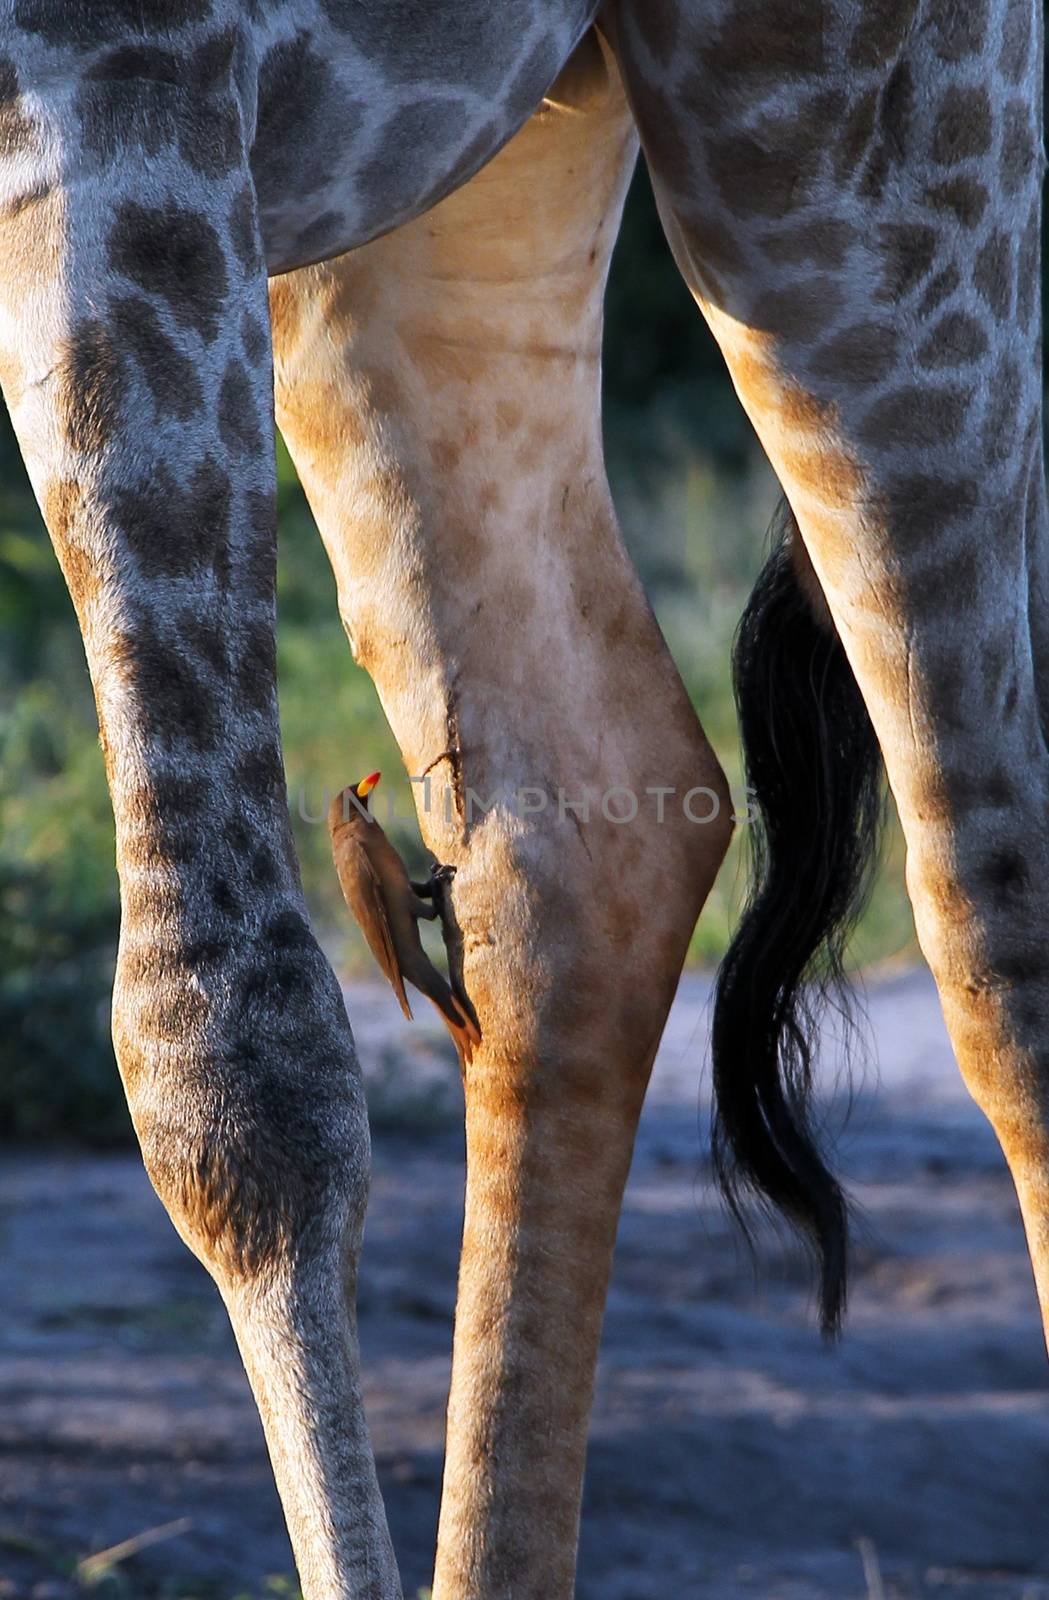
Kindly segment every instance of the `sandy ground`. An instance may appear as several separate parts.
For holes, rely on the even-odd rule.
[[[797,1259],[771,1241],[765,1278],[757,1287],[710,1190],[695,1107],[706,1034],[706,983],[689,978],[675,1007],[644,1116],[620,1237],[597,1392],[583,1519],[579,1600],[859,1600],[866,1596],[1049,1600],[1049,1377],[1014,1198],[993,1138],[956,1077],[928,976],[915,972],[870,986],[870,1010],[881,1073],[862,1082],[840,1151],[862,1211],[851,1316],[843,1345],[828,1353],[815,1336],[806,1278]],[[78,1557],[183,1518],[182,1530],[114,1567],[96,1594],[229,1600],[291,1592],[266,1579],[292,1569],[260,1430],[224,1317],[208,1279],[178,1242],[134,1157],[2,1153],[0,1166],[0,1596],[57,1600],[82,1591],[68,1575]],[[428,1582],[436,1521],[462,1186],[462,1155],[453,1076],[432,1034],[404,1024],[385,992],[368,986],[348,997],[375,1105],[375,1177],[360,1301],[369,1413],[407,1596]]]

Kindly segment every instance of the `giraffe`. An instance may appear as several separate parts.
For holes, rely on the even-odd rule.
[[[258,1404],[307,1600],[401,1594],[363,1410],[353,1302],[368,1184],[368,1137],[356,1054],[335,983],[310,931],[288,830],[274,684],[272,398],[331,556],[351,648],[375,680],[410,773],[432,777],[450,804],[419,806],[425,841],[455,872],[450,894],[484,1040],[466,1076],[467,1197],[434,1594],[440,1600],[571,1596],[590,1390],[620,1198],[645,1085],[693,924],[729,842],[728,791],[622,548],[605,480],[599,425],[600,296],[639,133],[671,244],[789,498],[795,521],[792,571],[814,629],[844,653],[874,724],[908,842],[908,887],[963,1074],[996,1128],[1017,1185],[1043,1308],[1049,1313],[1044,961],[1038,940],[1046,754],[1042,729],[1044,538],[1038,332],[1040,20],[1032,0],[764,0],[607,0],[553,0],[502,7],[407,0],[0,0],[0,382],[82,626],[114,809],[122,905],[113,1038],[145,1165],[177,1229],[219,1285]],[[744,1110],[727,1124],[749,1175],[816,1229],[833,1278],[841,1220],[793,1105],[743,1053],[735,1063]],[[741,1041],[776,1075],[794,1015],[773,1008],[771,1038]],[[666,796],[702,788],[717,802],[699,827]],[[614,790],[645,795],[636,818],[585,800]]]

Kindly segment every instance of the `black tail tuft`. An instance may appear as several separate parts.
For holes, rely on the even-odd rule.
[[[811,1033],[820,1001],[842,981],[844,944],[867,895],[877,854],[883,807],[880,750],[838,635],[817,618],[799,585],[790,551],[790,538],[800,537],[784,503],[777,539],[741,619],[732,660],[750,803],[751,875],[745,911],[716,981],[712,1041],[715,1106],[714,1151],[716,1173],[732,1211],[745,1228],[741,1194],[747,1189],[786,1215],[813,1248],[819,1263],[821,1324],[828,1337],[839,1330],[846,1298],[847,1212],[843,1191],[821,1157],[810,1123]]]

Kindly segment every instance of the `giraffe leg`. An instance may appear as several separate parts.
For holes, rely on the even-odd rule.
[[[374,677],[410,774],[432,773],[430,804],[418,785],[421,829],[435,856],[457,869],[443,889],[462,934],[465,989],[477,1011],[483,1035],[465,1072],[468,1177],[435,1597],[444,1600],[568,1600],[573,1592],[579,1503],[592,1382],[618,1212],[642,1096],[694,921],[722,858],[731,824],[723,777],[693,714],[620,540],[606,485],[600,435],[599,368],[603,282],[636,143],[616,75],[593,35],[551,101],[491,166],[427,217],[333,265],[272,284],[278,416],[327,541],[354,655]],[[687,820],[682,797],[697,785],[714,792],[719,814],[706,825]]]
[[[950,1034],[967,1085],[994,1125],[1016,1182],[1045,1318],[1049,1324],[1049,846],[1047,837],[1049,666],[1044,608],[1047,535],[1042,454],[1038,278],[1040,199],[1040,8],[1031,0],[999,0],[974,8],[884,6],[865,0],[839,8],[808,0],[787,7],[669,0],[649,8],[624,0],[617,10],[619,54],[678,260],[720,343],[740,395],[781,478],[880,743],[908,845],[907,878],[921,944],[937,981]]]
[[[131,113],[134,84],[98,82],[65,99],[41,89],[23,119],[23,159],[0,163],[0,373],[21,446],[76,608],[93,682],[115,819],[122,920],[113,1009],[116,1052],[147,1171],[181,1236],[212,1274],[227,1306],[260,1410],[308,1600],[393,1600],[400,1592],[361,1405],[353,1287],[368,1185],[369,1143],[358,1066],[338,987],[309,929],[288,827],[274,678],[275,493],[266,281],[255,228],[253,190],[238,160],[216,178],[156,152],[144,163],[118,130],[144,126]],[[206,126],[208,112],[187,98],[172,99],[171,112]],[[81,127],[98,135],[79,155]]]

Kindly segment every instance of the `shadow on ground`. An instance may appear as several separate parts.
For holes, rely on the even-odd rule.
[[[1015,1200],[993,1138],[956,1078],[928,976],[917,972],[873,985],[870,1006],[882,1076],[861,1084],[840,1153],[863,1212],[847,1338],[829,1352],[816,1339],[804,1265],[772,1239],[758,1288],[711,1191],[695,1107],[706,1032],[706,984],[689,978],[675,1007],[645,1113],[622,1226],[598,1384],[584,1511],[578,1600],[858,1600],[869,1594],[966,1600],[1049,1600],[1049,1383]],[[222,1310],[206,1276],[178,1242],[133,1157],[4,1152],[0,1177],[0,1595],[15,1600],[65,1600],[86,1591],[133,1600],[256,1600],[290,1593],[291,1559],[257,1421]],[[462,1188],[462,1150],[453,1074],[432,1034],[408,1028],[384,992],[364,987],[349,998],[375,1111],[375,1176],[362,1281],[361,1318],[369,1415],[408,1596],[429,1582],[436,1523]],[[76,1570],[83,1558],[159,1527],[158,1541]]]

